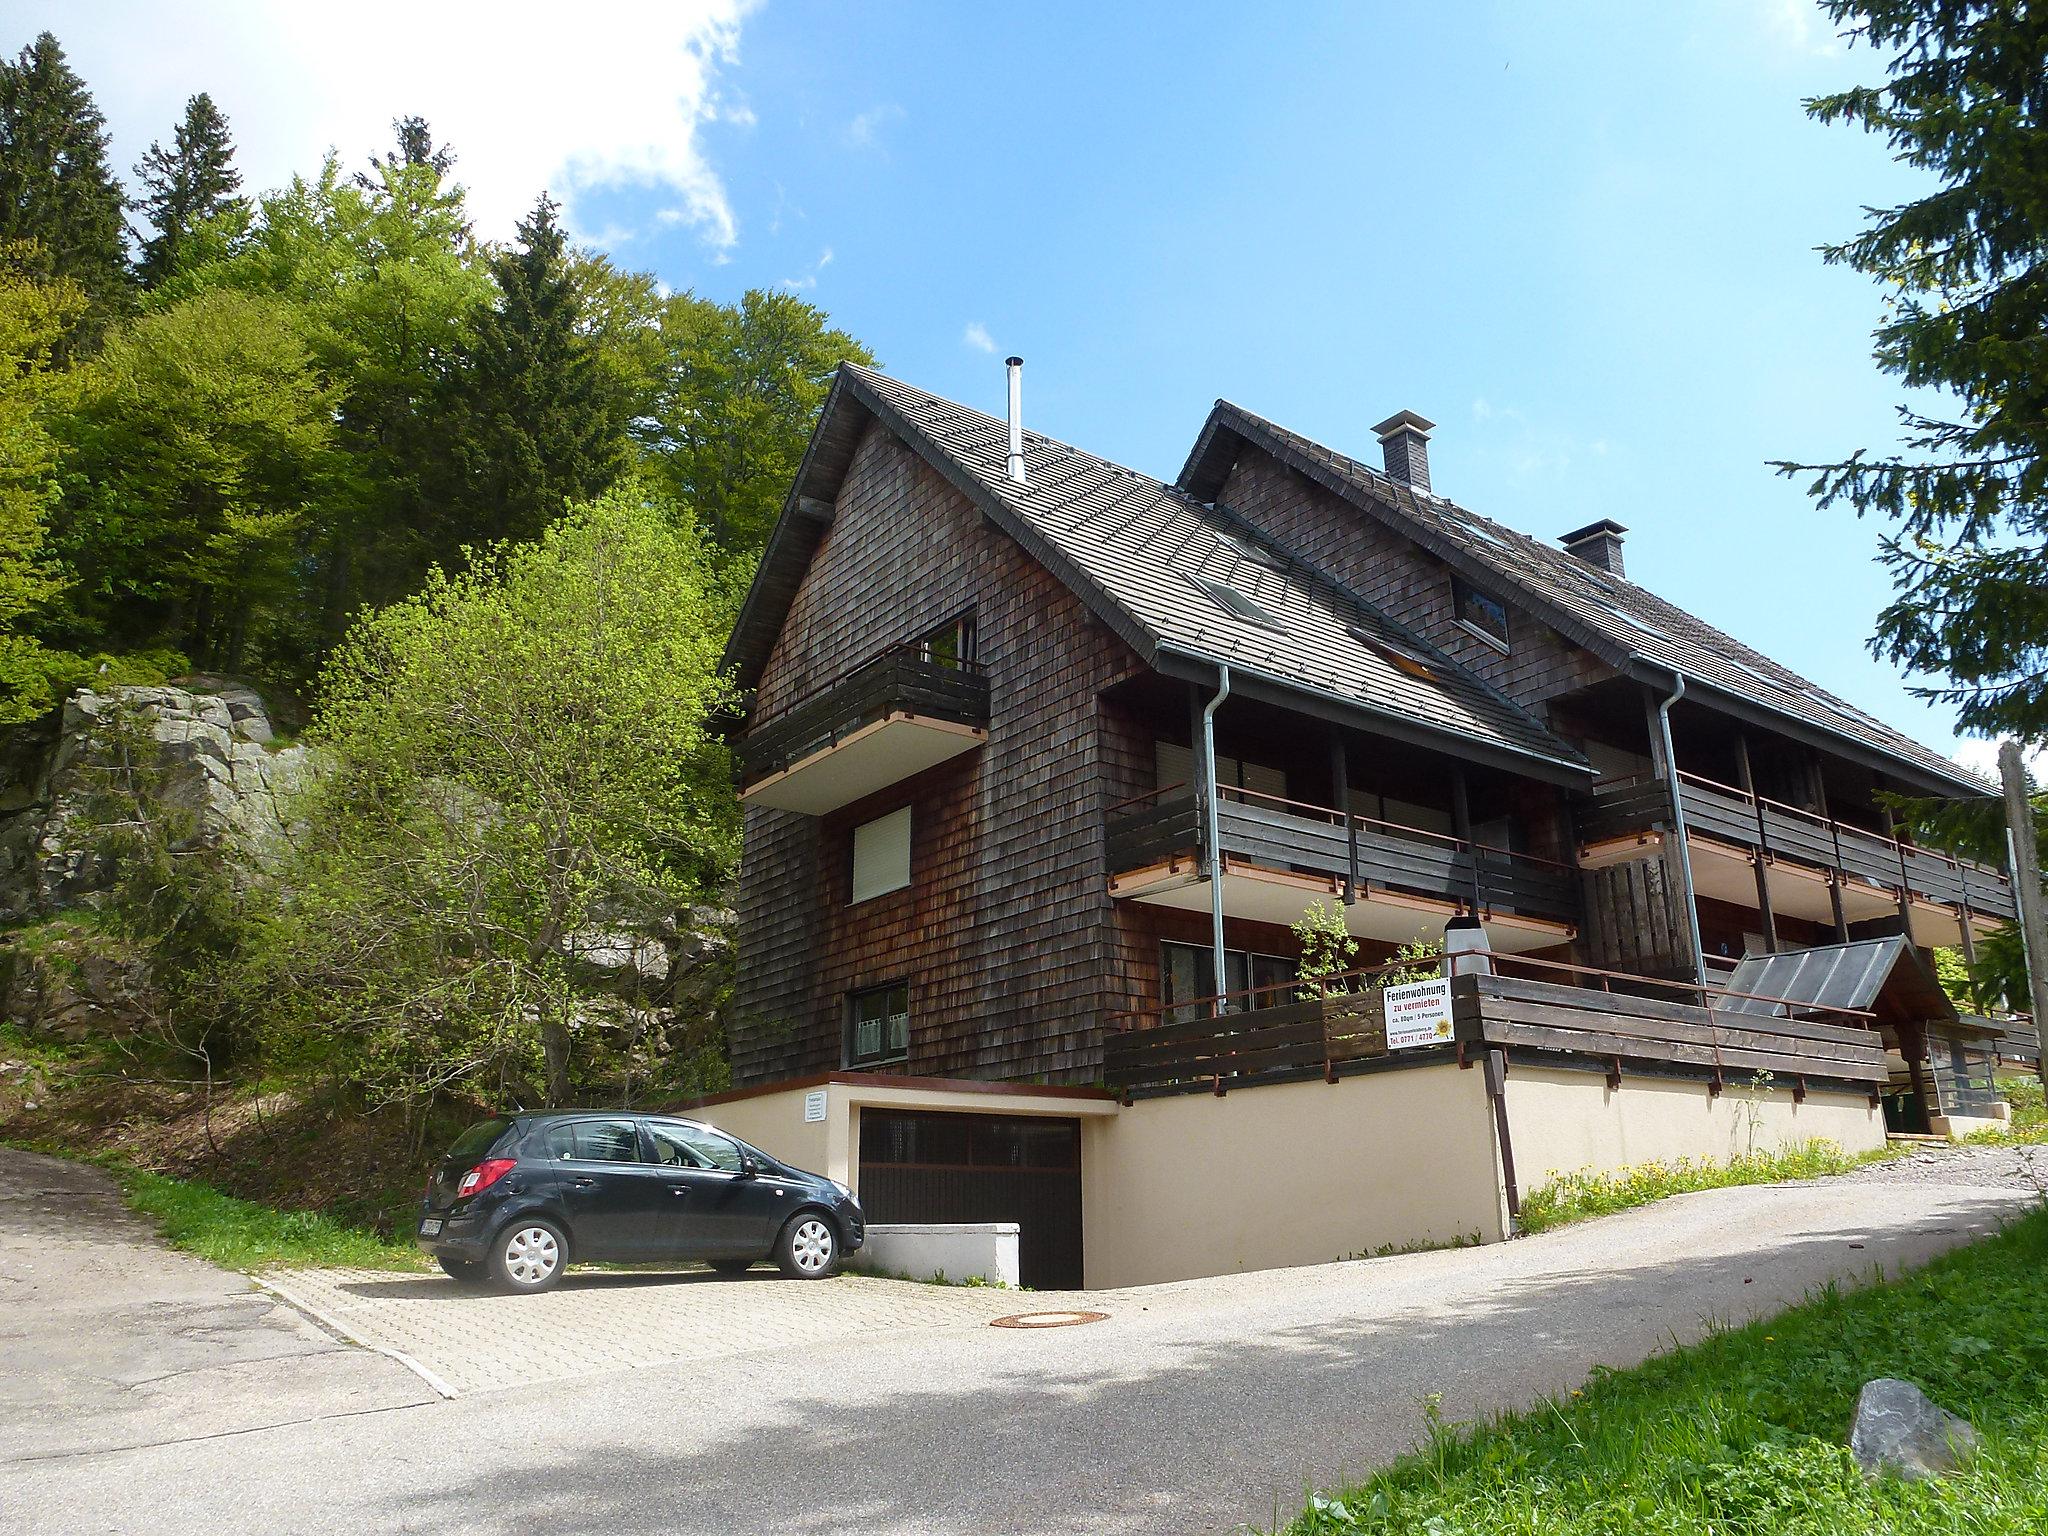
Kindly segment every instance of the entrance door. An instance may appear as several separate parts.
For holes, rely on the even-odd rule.
[[[862,1109],[860,1143],[860,1199],[870,1222],[1018,1222],[1020,1229],[1020,1279],[1025,1286],[1040,1289],[1074,1289],[1083,1284],[1079,1120],[1053,1117],[1008,1117],[936,1112]]]

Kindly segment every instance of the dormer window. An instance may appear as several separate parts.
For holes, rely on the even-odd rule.
[[[1470,585],[1461,577],[1453,575],[1451,583],[1455,617],[1460,625],[1502,652],[1509,650],[1509,624],[1507,607],[1501,601]]]

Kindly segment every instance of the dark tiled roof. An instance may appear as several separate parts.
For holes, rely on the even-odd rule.
[[[925,393],[868,369],[848,365],[827,407],[813,451],[792,498],[831,499],[851,446],[819,452],[819,445],[859,434],[830,420],[848,393],[922,454],[1156,666],[1171,660],[1232,667],[1245,685],[1258,681],[1404,726],[1409,734],[1461,738],[1488,756],[1521,762],[1552,777],[1585,775],[1585,760],[1526,711],[1453,661],[1246,528],[1174,487],[1035,433],[1025,434],[1026,484],[1019,486],[1006,475],[1007,429],[1005,421]],[[806,560],[815,541],[790,539],[780,557],[772,540],[728,655],[748,674],[742,632],[761,633],[780,622],[773,597],[754,602],[766,590],[794,589],[794,575],[771,567]],[[1234,612],[1200,583],[1214,583],[1241,595]],[[1430,676],[1414,676],[1417,660]]]
[[[1971,772],[1631,581],[1606,573],[1573,555],[1427,492],[1419,492],[1379,470],[1318,444],[1227,401],[1218,401],[1179,481],[1191,494],[1212,498],[1220,488],[1235,456],[1234,439],[1254,443],[1347,499],[1378,515],[1451,564],[1503,588],[1564,634],[1622,669],[1634,660],[1686,678],[1783,719],[1790,727],[1817,727],[1953,787],[1975,793],[1989,788]]]

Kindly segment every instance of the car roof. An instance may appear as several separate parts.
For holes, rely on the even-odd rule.
[[[662,1111],[628,1110],[595,1108],[540,1111],[516,1111],[497,1117],[528,1125],[599,1117],[608,1119],[651,1120],[692,1125],[706,1129],[719,1129],[710,1123],[685,1115]]]

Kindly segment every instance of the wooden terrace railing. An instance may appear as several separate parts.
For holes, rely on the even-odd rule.
[[[1218,786],[1218,836],[1225,860],[1314,874],[1340,881],[1351,900],[1379,886],[1456,902],[1471,902],[1484,912],[1498,908],[1575,923],[1580,908],[1578,874],[1572,865],[1455,836],[1233,786]],[[1107,815],[1106,844],[1112,873],[1139,869],[1183,852],[1200,852],[1205,832],[1198,798],[1193,787],[1179,783],[1113,805]]]
[[[1819,868],[1839,870],[1886,888],[1905,890],[1914,896],[2008,920],[2016,915],[2011,890],[2002,871],[1854,826],[1683,770],[1679,777],[1688,832]],[[1668,784],[1658,775],[1638,775],[1596,783],[1577,820],[1582,841],[1599,842],[1669,825],[1672,817]]]
[[[1333,1083],[1350,1064],[1381,1056],[1419,1063],[1490,1046],[1601,1062],[1615,1081],[1625,1065],[1670,1067],[1702,1074],[1716,1087],[1767,1073],[1802,1093],[1809,1077],[1876,1091],[1886,1078],[1884,1051],[1871,1014],[1708,986],[1704,988],[1518,956],[1493,955],[1494,974],[1452,977],[1454,1037],[1449,1046],[1388,1052],[1380,984],[1390,973],[1427,974],[1435,964],[1399,963],[1350,971],[1323,981],[1335,994],[1303,998],[1302,983],[1272,984],[1189,1001],[1171,1011],[1198,1010],[1198,1016],[1168,1023],[1163,1007],[1112,1015],[1104,1048],[1107,1080],[1126,1094],[1213,1091],[1320,1074]],[[1735,1000],[1773,1004],[1774,1013],[1734,1013],[1714,1005]]]
[[[900,646],[861,663],[801,698],[756,721],[736,746],[747,780],[761,779],[831,746],[848,735],[898,711],[985,728],[989,721],[989,682],[979,664],[968,660],[942,662],[929,658],[918,645]]]

